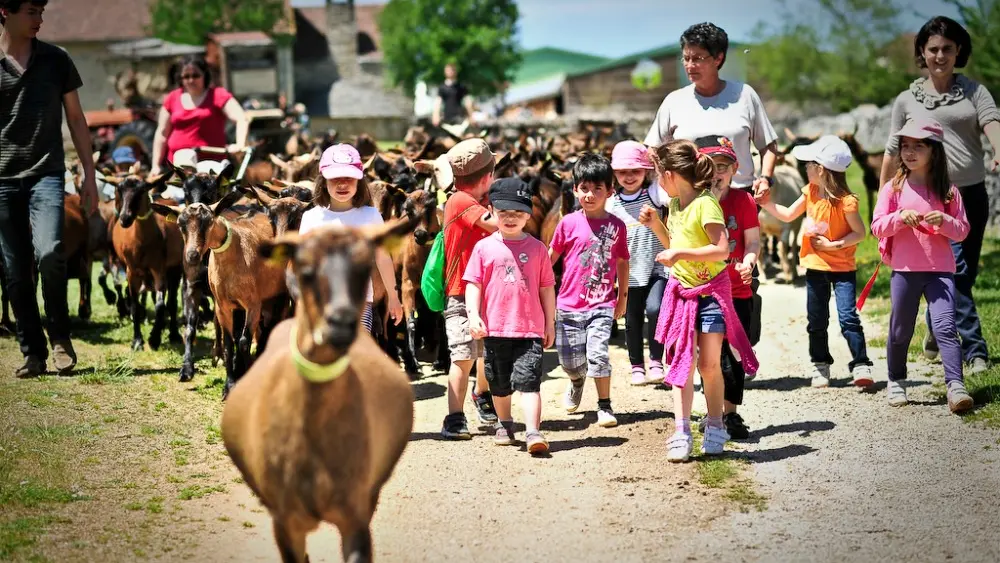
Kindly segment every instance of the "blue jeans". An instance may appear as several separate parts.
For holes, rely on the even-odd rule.
[[[67,340],[69,336],[69,320],[67,296],[67,271],[62,239],[64,220],[64,176],[60,174],[10,181],[0,180],[0,251],[2,255],[6,285],[16,320],[18,341],[23,355],[47,359],[48,349],[37,302],[34,269],[36,261],[40,275],[49,337],[52,341]]]
[[[832,288],[835,297],[841,332],[846,340],[853,359],[849,364],[849,369],[853,370],[856,365],[874,365],[867,356],[865,337],[859,315],[856,309],[856,272],[831,272],[808,269],[806,273],[807,305],[807,328],[809,340],[809,354],[812,362],[832,365],[834,360],[829,351],[828,331],[829,319],[829,302]]]

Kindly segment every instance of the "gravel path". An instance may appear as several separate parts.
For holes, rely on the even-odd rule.
[[[779,285],[764,285],[766,335],[757,348],[763,371],[747,393],[744,416],[755,432],[750,443],[734,445],[734,456],[748,460],[759,490],[769,498],[767,511],[739,513],[715,491],[697,486],[696,464],[672,465],[664,462],[664,441],[672,430],[670,395],[660,388],[628,386],[625,351],[612,348],[616,370],[612,396],[622,425],[611,430],[596,427],[594,388],[587,387],[582,414],[566,415],[556,403],[566,381],[551,352],[547,353],[548,379],[543,383],[544,425],[554,453],[549,459],[533,459],[521,450],[493,446],[484,435],[460,444],[436,439],[445,405],[443,376],[427,377],[416,384],[417,404],[414,438],[383,495],[374,526],[376,556],[382,561],[645,561],[654,560],[799,561],[887,560],[938,561],[954,558],[970,561],[1000,561],[1000,515],[995,498],[1000,489],[1000,448],[997,433],[965,425],[932,396],[928,377],[912,377],[910,406],[892,410],[884,401],[884,351],[874,351],[879,393],[863,394],[848,386],[846,345],[841,338],[831,338],[840,378],[830,390],[809,388],[804,289]],[[226,514],[230,523],[210,526],[219,539],[202,541],[202,561],[278,561],[268,517],[244,486],[230,494],[214,496],[203,508],[206,522]],[[309,538],[311,561],[341,561],[339,536],[325,527]]]

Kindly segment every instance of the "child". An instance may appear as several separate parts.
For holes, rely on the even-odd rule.
[[[638,218],[644,206],[651,205],[658,211],[661,218],[663,209],[669,199],[658,185],[652,186],[649,171],[653,168],[648,158],[646,146],[635,141],[622,141],[613,148],[611,165],[620,189],[608,200],[607,211],[624,222],[627,230],[627,244],[630,257],[628,285],[629,298],[625,314],[625,335],[631,367],[631,385],[661,383],[664,377],[662,345],[654,339],[654,334],[668,271],[653,258],[665,248],[651,230],[639,223]],[[646,372],[643,342],[644,332],[649,343],[650,361],[648,377]],[[649,322],[645,332],[644,325],[647,318]]]
[[[316,179],[313,194],[314,207],[303,214],[298,233],[303,234],[321,225],[332,224],[355,227],[383,223],[383,218],[372,205],[372,200],[367,183],[364,179],[363,166],[358,152],[353,146],[346,144],[337,144],[326,149],[320,159],[319,168],[320,176]],[[376,253],[376,269],[386,288],[389,312],[395,323],[399,324],[402,318],[402,308],[397,294],[394,267],[390,256],[381,248]],[[372,310],[373,292],[369,282],[366,305],[362,321],[366,330],[371,334],[373,322]]]
[[[959,190],[950,185],[943,143],[943,128],[937,121],[918,117],[908,122],[895,136],[900,138],[900,166],[895,178],[882,188],[873,214],[872,233],[883,241],[879,247],[891,269],[891,312],[887,351],[888,373],[887,397],[891,406],[907,404],[906,392],[901,383],[907,376],[907,351],[913,332],[921,295],[926,298],[944,366],[948,406],[952,412],[959,413],[971,409],[975,403],[964,387],[962,357],[956,329],[954,272],[956,265],[949,241],[961,242],[970,230]]]
[[[612,192],[613,171],[608,160],[600,155],[588,153],[580,157],[573,169],[574,194],[582,208],[563,217],[557,226],[550,245],[549,256],[553,265],[565,253],[564,268],[557,303],[556,343],[561,365],[570,380],[563,401],[568,413],[576,412],[581,403],[585,376],[594,380],[598,395],[598,425],[609,428],[617,425],[610,399],[611,368],[608,353],[612,324],[624,314],[628,292],[629,256],[625,223],[606,212],[606,203]],[[614,290],[618,281],[617,295]]]
[[[735,345],[747,370],[756,371],[757,362],[732,303],[730,278],[725,271],[730,249],[721,207],[710,191],[716,175],[711,157],[699,153],[695,143],[677,139],[655,148],[651,154],[660,182],[671,197],[666,231],[651,209],[644,210],[641,220],[666,239],[667,247],[656,260],[672,268],[655,336],[665,345],[665,361],[671,365],[665,380],[673,386],[674,411],[677,423],[675,433],[667,442],[667,460],[673,462],[687,461],[692,451],[693,443],[690,421],[694,390],[695,346],[698,350],[697,366],[702,379],[708,412],[701,450],[706,455],[722,454],[729,437],[723,422],[724,384],[720,363],[724,336]]]
[[[807,217],[802,226],[803,232],[800,254],[802,264],[806,267],[807,311],[810,358],[814,365],[812,387],[827,387],[830,382],[830,367],[833,363],[828,341],[829,301],[832,288],[835,295],[841,331],[847,342],[853,359],[849,364],[854,386],[867,387],[873,384],[871,362],[868,358],[863,328],[856,307],[856,274],[855,257],[856,245],[865,238],[865,228],[858,210],[858,198],[849,190],[844,173],[853,160],[847,144],[837,136],[825,135],[813,143],[795,147],[790,155],[806,165],[809,184],[803,188],[803,194],[789,208],[769,202],[769,194],[762,199],[761,207],[780,220],[789,222],[805,212]]]
[[[738,160],[731,141],[727,138],[712,135],[695,140],[700,152],[712,158],[714,165],[716,183],[712,190],[722,209],[728,238],[729,252],[726,269],[731,282],[733,306],[744,332],[749,335],[753,303],[753,294],[750,283],[760,247],[760,232],[757,206],[752,196],[745,190],[731,188],[731,180],[738,166]],[[725,385],[723,419],[728,434],[734,439],[749,439],[749,429],[737,411],[738,406],[742,404],[746,374],[741,363],[734,356],[728,341],[724,340],[722,348],[722,372]]]
[[[498,421],[488,388],[483,362],[483,341],[471,334],[465,298],[466,282],[463,276],[476,243],[497,230],[497,221],[481,203],[491,184],[496,159],[484,140],[477,138],[462,141],[450,149],[442,163],[451,168],[456,192],[446,200],[444,218],[446,304],[444,312],[445,326],[451,360],[448,384],[448,401],[449,413],[443,421],[442,434],[447,439],[467,440],[471,438],[463,408],[464,399],[472,366],[476,363],[477,378],[472,397],[476,405],[481,423],[493,425]]]
[[[499,231],[478,242],[475,246],[464,274],[469,325],[473,337],[485,339],[485,374],[491,390],[498,421],[495,427],[494,444],[511,445],[515,443],[510,398],[514,391],[520,392],[525,421],[527,450],[532,454],[548,453],[548,443],[539,430],[542,405],[540,395],[543,349],[552,345],[555,335],[554,321],[555,305],[554,275],[544,244],[523,232],[524,227],[531,216],[532,204],[530,188],[517,177],[499,179],[491,186],[489,194],[491,215],[497,218]]]

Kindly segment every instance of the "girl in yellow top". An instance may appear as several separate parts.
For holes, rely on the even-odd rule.
[[[871,362],[867,355],[864,331],[856,308],[857,290],[855,257],[856,245],[865,238],[865,227],[858,210],[858,199],[847,186],[845,172],[852,161],[852,155],[846,143],[837,136],[826,135],[809,145],[795,147],[790,155],[806,164],[809,184],[803,188],[803,194],[789,207],[773,204],[766,194],[760,203],[763,209],[780,220],[790,222],[805,212],[807,217],[802,226],[801,263],[808,269],[806,274],[809,351],[814,367],[812,387],[828,387],[830,378],[830,367],[834,361],[829,350],[828,333],[831,287],[835,296],[841,331],[853,356],[849,366],[855,386],[867,387],[873,384]]]

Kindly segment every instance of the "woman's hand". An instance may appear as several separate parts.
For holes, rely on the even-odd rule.
[[[912,228],[916,228],[924,217],[913,210],[907,209],[900,211],[900,218],[904,224]]]
[[[151,168],[149,176],[155,176],[160,175],[162,171],[161,170],[160,166],[156,165],[155,165]]]
[[[930,225],[935,226],[939,226],[943,223],[945,215],[940,211],[935,210],[929,212],[923,216],[923,221]]]

